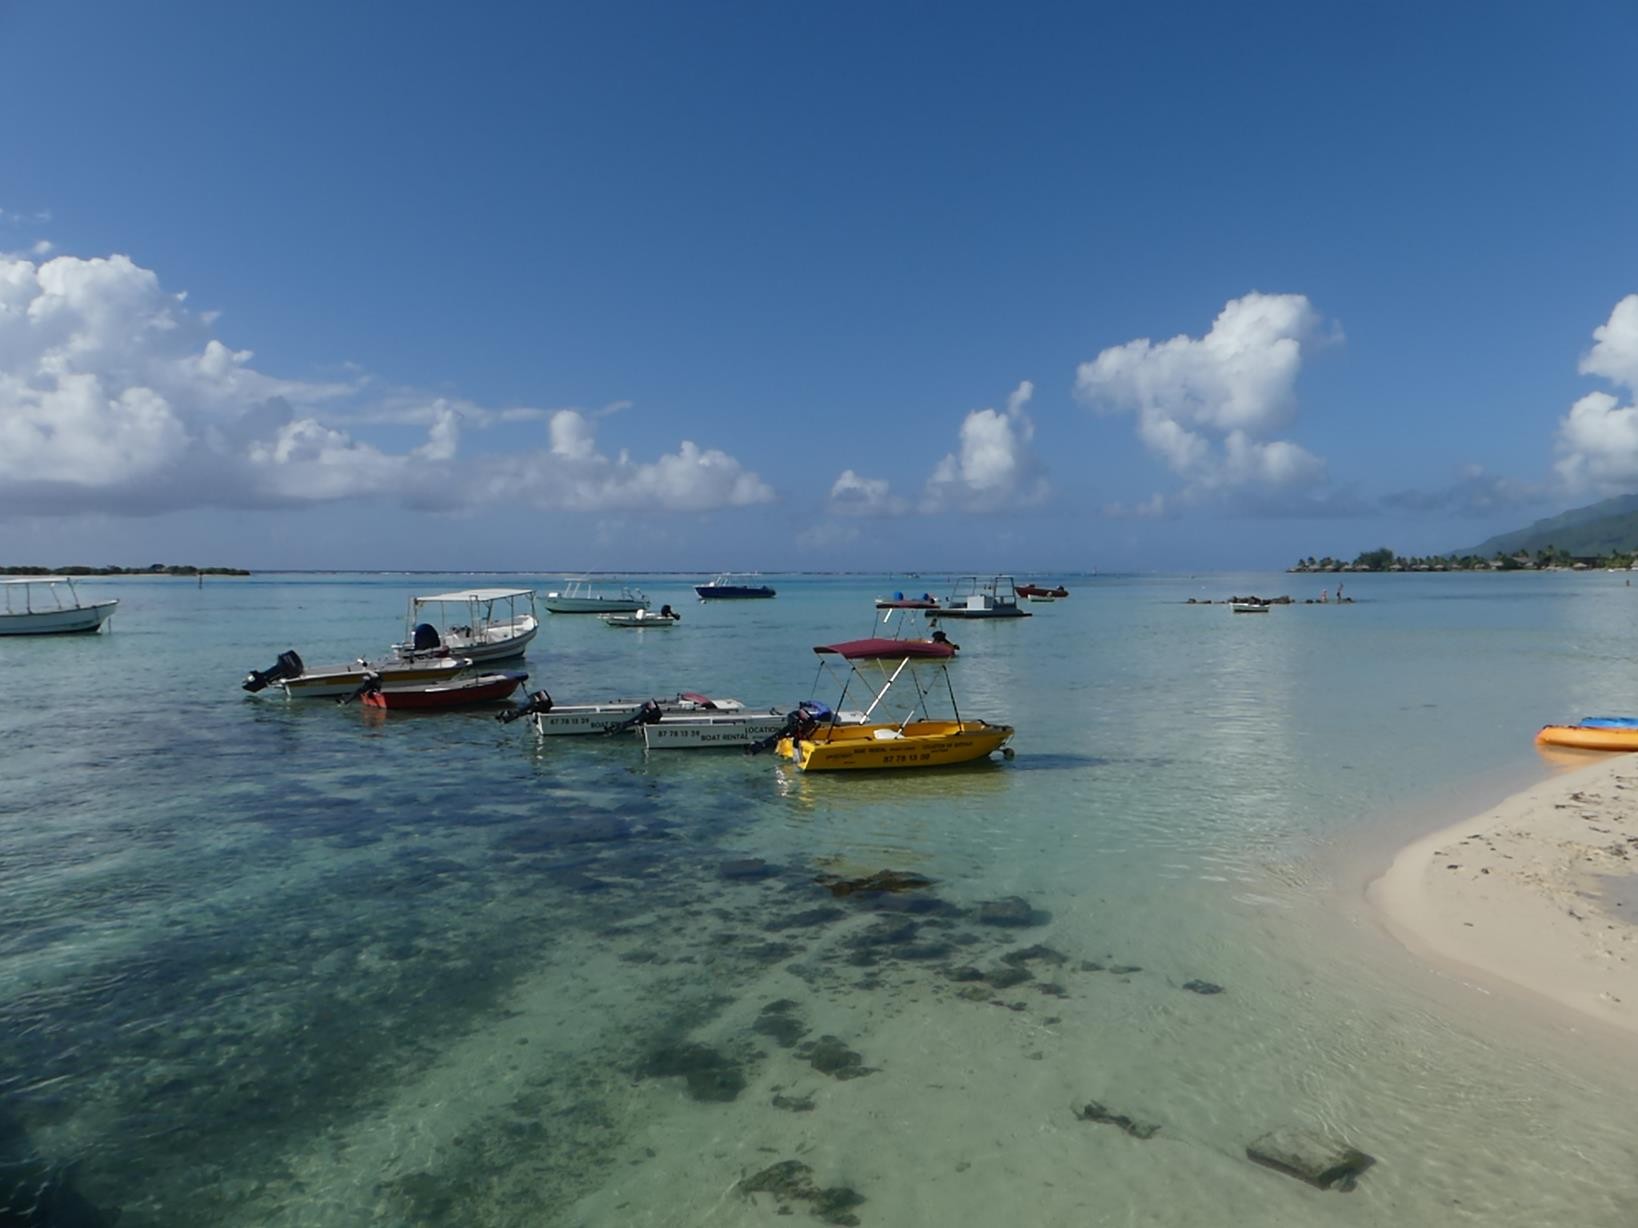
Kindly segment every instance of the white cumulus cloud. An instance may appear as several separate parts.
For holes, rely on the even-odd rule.
[[[1034,384],[1026,379],[1010,394],[1004,410],[986,408],[969,411],[960,427],[958,449],[939,461],[927,482],[922,502],[924,510],[935,512],[952,507],[970,510],[991,510],[1008,504],[1037,502],[1046,496],[1047,485],[1031,446],[1035,426],[1025,410],[1034,393]]]
[[[894,495],[887,479],[863,477],[850,468],[843,471],[834,482],[829,493],[829,508],[834,513],[844,515],[899,515],[908,510],[906,501]]]
[[[1325,477],[1324,461],[1291,441],[1265,438],[1290,424],[1297,412],[1296,383],[1306,350],[1327,340],[1319,314],[1304,295],[1251,293],[1228,302],[1203,337],[1180,335],[1158,343],[1144,337],[1104,350],[1077,368],[1076,395],[1099,412],[1133,413],[1141,442],[1199,492],[1231,487],[1291,489],[1314,485]]]
[[[1607,322],[1593,330],[1594,344],[1578,365],[1581,373],[1599,376],[1625,391],[1626,405],[1620,396],[1603,390],[1590,392],[1576,400],[1559,423],[1556,442],[1560,457],[1555,468],[1570,490],[1628,490],[1638,479],[1638,392],[1638,294],[1627,295],[1615,305]]]
[[[99,258],[0,256],[0,508],[46,511],[157,511],[200,506],[265,506],[363,498],[387,499],[414,507],[468,507],[504,499],[550,508],[592,510],[636,506],[693,512],[768,502],[775,492],[732,456],[688,441],[650,461],[606,453],[598,446],[595,421],[625,407],[618,401],[597,411],[516,407],[490,411],[460,398],[426,397],[403,389],[376,396],[371,379],[356,372],[339,381],[286,380],[256,369],[250,349],[233,349],[211,334],[216,315],[189,310],[184,296],[164,291],[156,274],[122,255]],[[504,453],[462,453],[463,430],[541,419],[547,423],[540,445]],[[425,437],[406,448],[369,437],[381,425],[415,426]]]

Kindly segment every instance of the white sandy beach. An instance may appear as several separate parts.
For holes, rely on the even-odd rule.
[[[1603,756],[1506,799],[1490,811],[1419,840],[1402,850],[1368,893],[1393,933],[1418,953],[1458,963],[1630,1031],[1638,1031],[1638,914],[1638,901],[1638,760],[1626,755]]]

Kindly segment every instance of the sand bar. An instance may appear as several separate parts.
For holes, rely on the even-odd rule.
[[[1395,935],[1418,953],[1454,961],[1632,1032],[1638,1027],[1638,757],[1609,754],[1517,794],[1482,815],[1419,840],[1402,850],[1367,893]]]

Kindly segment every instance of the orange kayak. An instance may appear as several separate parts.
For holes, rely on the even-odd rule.
[[[1620,752],[1638,751],[1638,728],[1568,725],[1547,725],[1539,731],[1535,739],[1538,745],[1557,746],[1581,749]]]

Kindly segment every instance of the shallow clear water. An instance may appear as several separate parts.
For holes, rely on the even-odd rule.
[[[1313,596],[1335,578],[1269,575],[1071,580],[1073,596],[1014,623],[950,625],[962,713],[1015,724],[1018,759],[936,773],[826,778],[730,751],[653,755],[626,739],[551,739],[475,714],[417,716],[244,696],[238,680],[293,645],[313,664],[378,652],[400,634],[407,595],[474,583],[472,577],[272,576],[204,584],[140,579],[86,585],[123,601],[108,635],[0,641],[0,1088],[0,1172],[53,1173],[56,1196],[122,1212],[125,1226],[774,1223],[780,1199],[734,1183],[783,1159],[808,1163],[818,1186],[855,1189],[861,1223],[1630,1223],[1638,1207],[1628,1071],[1429,991],[1421,967],[1338,914],[1333,864],[1426,798],[1539,774],[1529,735],[1544,721],[1638,708],[1633,592],[1619,575],[1357,576],[1351,606],[1277,608],[1265,617],[1182,603],[1247,591]],[[792,703],[814,685],[813,644],[872,632],[871,596],[932,580],[778,577],[776,601],[696,605],[686,579],[650,577],[643,587],[685,614],[673,631],[614,631],[589,618],[547,615],[526,667],[560,702],[697,689],[759,703]],[[1292,1123],[1341,1133],[1380,1159],[1352,1194],[1322,1193],[1246,1162],[1247,1142]],[[812,879],[889,867],[934,877],[929,892],[835,900]],[[1143,1140],[1070,1112],[1092,1100],[1162,1129]],[[1032,926],[985,924],[982,902],[1024,897]],[[818,1069],[845,1046],[860,1068]],[[786,1193],[799,1218],[818,1204]]]

